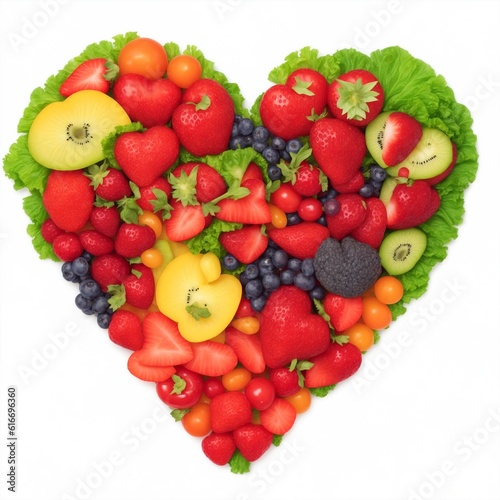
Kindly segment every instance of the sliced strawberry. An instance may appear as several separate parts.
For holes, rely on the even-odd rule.
[[[332,237],[338,240],[341,240],[364,222],[367,213],[366,208],[366,204],[363,197],[356,193],[345,193],[337,196],[336,198],[340,204],[340,208],[338,212],[333,215],[327,215],[326,218],[328,228]]]
[[[262,233],[261,225],[250,225],[232,231],[221,233],[219,239],[222,246],[240,262],[244,264],[249,264],[254,261],[263,254],[267,247],[268,243],[268,237]]]
[[[384,237],[387,226],[387,211],[384,203],[378,198],[373,197],[365,199],[366,211],[366,216],[364,221],[349,234],[358,241],[365,243],[376,249],[378,249]]]
[[[173,366],[186,363],[193,358],[193,353],[191,348],[191,344],[182,337],[175,322],[160,312],[151,312],[145,318],[143,322],[143,327],[144,343],[142,349],[136,352],[140,363],[144,365],[160,367]]]
[[[107,71],[106,65],[106,59],[102,58],[93,58],[85,61],[78,66],[68,77],[62,84],[59,90],[60,94],[64,97],[67,97],[80,90],[95,90],[107,93],[109,90],[111,82],[104,77]]]
[[[207,341],[196,343],[192,343],[191,346],[193,357],[190,361],[184,364],[187,368],[199,374],[214,377],[223,375],[231,370],[237,365],[238,361],[237,355],[229,345],[218,342],[207,340]]]
[[[329,315],[331,323],[336,332],[341,332],[346,330],[360,319],[363,311],[363,303],[361,297],[347,298],[331,293],[327,293],[324,299],[324,306],[325,312]]]
[[[413,150],[421,139],[423,132],[422,126],[414,117],[402,112],[392,112],[387,119],[384,131],[382,158],[386,165],[390,166],[394,166],[402,162]]]
[[[268,408],[260,412],[260,418],[262,426],[273,434],[282,435],[289,431],[295,422],[297,413],[293,405],[289,401],[277,397]]]
[[[144,381],[159,382],[163,382],[172,376],[176,371],[174,367],[168,366],[148,366],[141,363],[139,352],[141,351],[136,351],[129,357],[127,367],[131,374]]]
[[[249,179],[257,179],[263,181],[264,181],[262,171],[259,166],[255,163],[251,162],[246,169],[240,182],[244,182]]]
[[[165,223],[165,229],[167,237],[171,240],[178,242],[187,240],[199,234],[205,227],[205,217],[203,213],[201,205],[189,205],[183,206],[181,202],[175,201],[171,201],[172,209],[170,213],[170,217]]]
[[[241,183],[241,186],[247,188],[250,192],[248,195],[238,199],[222,199],[217,205],[220,209],[215,215],[218,219],[230,222],[235,222],[245,224],[265,224],[271,222],[271,215],[270,210],[266,201],[266,188],[264,182],[258,179],[252,178]]]
[[[300,259],[313,258],[321,243],[331,235],[328,228],[316,222],[302,222],[298,224],[269,230],[268,234],[272,241],[273,241],[289,254]]]
[[[266,367],[258,334],[246,334],[239,331],[235,328],[231,326],[226,327],[225,339],[226,343],[233,349],[240,363],[246,368],[253,373],[263,373]]]

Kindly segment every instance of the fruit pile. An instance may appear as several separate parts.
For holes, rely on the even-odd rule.
[[[131,351],[127,366],[131,374],[156,386],[156,392],[189,434],[201,438],[201,449],[211,461],[241,474],[289,431],[299,415],[309,409],[313,396],[323,396],[358,370],[364,355],[410,300],[424,293],[431,267],[446,256],[446,244],[454,237],[463,212],[463,190],[474,178],[478,161],[469,113],[429,67],[395,46],[367,57],[351,49],[323,57],[309,47],[291,55],[270,74],[272,84],[247,111],[238,87],[230,82],[193,46],[181,53],[178,46],[128,34],[90,46],[42,89],[37,89],[18,127],[23,134],[4,159],[4,169],[16,188],[28,187],[25,209],[33,223],[27,228],[41,257],[62,261],[62,277],[78,286],[74,303],[85,314],[94,315],[113,343]],[[387,71],[388,67],[414,68],[403,78]]]

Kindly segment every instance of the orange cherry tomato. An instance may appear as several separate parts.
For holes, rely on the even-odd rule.
[[[138,217],[138,222],[142,225],[149,226],[154,231],[157,238],[161,237],[163,229],[162,221],[159,216],[152,212],[148,211],[143,211]]]
[[[352,326],[343,332],[342,331],[342,335],[346,335],[348,338],[350,343],[356,346],[363,352],[367,351],[374,343],[374,332],[370,327],[365,324],[361,323],[357,323]]]
[[[197,437],[202,437],[208,434],[211,430],[210,411],[209,403],[204,402],[199,402],[192,406],[190,410],[181,420],[184,429],[191,435]]]
[[[249,317],[245,317],[234,319],[231,323],[232,326],[241,332],[249,335],[254,334],[258,332],[260,328],[260,323],[258,318],[254,316]]]
[[[132,40],[125,45],[120,52],[118,58],[118,65],[120,75],[131,73],[138,74],[152,80],[161,79],[167,70],[168,58],[165,49],[160,43],[152,39],[143,37]]]
[[[397,302],[402,298],[404,293],[404,289],[402,284],[400,280],[395,277],[391,276],[383,276],[376,281],[374,287],[374,291],[376,298],[385,304],[393,304]]]
[[[271,216],[271,226],[274,228],[282,228],[286,227],[287,223],[287,217],[285,212],[280,208],[273,204],[269,203],[268,205],[270,210]]]
[[[304,413],[310,408],[312,401],[311,393],[306,387],[302,387],[299,391],[292,395],[284,398],[293,405],[298,415],[299,414]]]
[[[158,249],[154,248],[150,248],[142,252],[140,257],[143,264],[148,267],[152,269],[160,267],[163,261],[163,255]]]
[[[185,89],[201,78],[202,72],[202,67],[198,59],[190,55],[185,54],[181,54],[172,58],[169,63],[167,69],[167,78],[181,88]]]
[[[392,313],[388,306],[379,301],[376,297],[365,297],[363,300],[363,308],[362,319],[365,324],[374,330],[384,329],[392,322]]]
[[[243,367],[238,367],[223,375],[221,380],[223,385],[227,391],[239,391],[243,389],[248,383],[252,379],[252,375],[250,371]]]

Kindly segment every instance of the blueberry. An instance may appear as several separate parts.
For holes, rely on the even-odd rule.
[[[284,269],[280,274],[280,280],[282,285],[292,285],[294,282],[295,273],[292,270],[288,269]]]
[[[330,216],[334,215],[339,212],[340,208],[340,204],[338,200],[335,198],[329,198],[331,199],[327,199],[324,203],[323,208],[325,214]]]
[[[78,257],[73,261],[71,265],[71,269],[75,275],[80,276],[84,276],[88,274],[89,268],[89,262],[83,257]]]
[[[290,154],[285,150],[281,150],[280,152],[280,156],[283,160],[287,162],[291,161],[292,158]]]
[[[259,274],[259,269],[257,265],[255,264],[248,264],[244,272],[241,274],[245,274],[248,278],[250,280],[257,278]]]
[[[275,267],[279,269],[284,268],[286,267],[288,262],[289,258],[288,254],[283,250],[279,249],[274,252],[274,253],[272,257],[272,260]]]
[[[277,165],[273,164],[269,164],[267,168],[268,175],[271,181],[280,180],[282,175],[282,171],[281,170]]]
[[[254,125],[252,121],[248,118],[244,118],[237,124],[239,133],[244,136],[248,136],[251,135],[254,129]]]
[[[88,298],[87,298],[81,294],[78,294],[75,298],[75,303],[77,307],[77,308],[86,313],[90,312],[90,314],[93,314],[92,307],[92,300]]]
[[[332,188],[331,188],[326,191],[321,193],[318,197],[318,198],[323,204],[328,200],[334,198],[338,195],[337,191]]]
[[[287,225],[290,226],[298,224],[303,221],[296,211],[292,213],[288,213],[286,214],[287,220]]]
[[[326,295],[326,291],[325,290],[322,286],[318,285],[313,288],[313,289],[309,291],[309,295],[311,299],[323,300],[324,299]]]
[[[387,176],[387,172],[381,167],[377,165],[372,165],[370,169],[370,177],[374,180],[379,182],[383,182],[386,178]]]
[[[322,225],[326,227],[327,226],[327,222],[325,214],[323,213],[316,221],[317,223]]]
[[[383,182],[381,181],[377,181],[371,178],[368,181],[369,184],[373,186],[374,190],[380,190],[383,184]]]
[[[266,143],[268,139],[269,135],[268,131],[265,127],[261,126],[256,126],[252,132],[252,136],[254,141],[259,142]]]
[[[273,264],[272,259],[271,257],[263,257],[259,259],[258,263],[258,267],[260,275],[261,276],[262,276],[273,273],[274,272],[274,268]]]
[[[275,247],[271,246],[268,245],[268,246],[262,255],[262,257],[268,257],[272,259],[273,256],[277,249]]]
[[[103,294],[101,294],[92,301],[92,309],[95,315],[96,314],[105,313],[108,309],[109,307],[108,296]]]
[[[231,271],[235,270],[239,267],[240,263],[234,256],[230,254],[226,254],[223,258],[222,260],[222,264],[224,268]]]
[[[259,297],[251,299],[251,303],[252,309],[256,312],[261,312],[264,308],[266,304],[267,298],[262,295]]]
[[[238,124],[243,118],[241,115],[235,114],[234,119],[234,123]]]
[[[316,278],[313,276],[306,276],[302,273],[298,273],[294,278],[294,283],[296,287],[302,290],[307,291],[311,291],[316,285]]]
[[[262,294],[264,289],[263,286],[262,281],[258,279],[253,279],[248,282],[245,286],[245,295],[250,299],[254,299],[260,297]]]
[[[62,265],[61,270],[64,279],[70,282],[74,281],[75,276],[74,272],[72,270],[72,263],[70,262],[66,262]]]
[[[235,150],[236,150],[240,148],[244,148],[243,141],[243,137],[239,135],[236,136],[230,139],[229,146],[230,149]]]
[[[97,315],[97,322],[98,326],[104,329],[110,328],[109,327],[111,320],[112,315],[108,313],[101,313]]]
[[[270,164],[274,164],[278,163],[280,159],[280,155],[278,151],[274,148],[270,146],[268,146],[262,151],[262,155],[266,161]]]
[[[298,153],[298,152],[302,147],[302,142],[298,139],[291,139],[286,143],[286,147],[285,148],[288,153]]]
[[[252,144],[253,149],[257,152],[260,153],[262,153],[267,146],[266,142],[254,141]]]
[[[79,289],[81,294],[86,298],[92,300],[98,296],[101,292],[99,285],[92,279],[86,279],[80,283]]]
[[[279,151],[284,150],[286,147],[286,141],[283,139],[279,137],[273,137],[271,144],[273,148]]]
[[[237,123],[233,123],[231,134],[232,139],[234,137],[240,136]]]
[[[93,257],[93,255],[86,251],[84,251],[81,256],[82,257],[90,263],[92,261]]]
[[[314,266],[313,259],[311,258],[307,258],[302,261],[301,270],[302,274],[304,274],[304,276],[309,277],[314,275]]]
[[[358,192],[361,196],[367,198],[373,196],[374,192],[375,191],[373,186],[370,184],[366,184],[360,188]]]
[[[262,281],[263,289],[269,291],[273,291],[278,289],[280,285],[280,277],[274,274],[268,274],[264,276],[263,275]]]
[[[302,260],[301,260],[297,258],[293,258],[288,261],[288,269],[295,273],[297,273],[301,271],[302,265]]]

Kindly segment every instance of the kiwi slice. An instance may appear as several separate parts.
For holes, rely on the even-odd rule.
[[[373,120],[368,124],[365,130],[365,139],[367,148],[374,161],[383,168],[387,168],[387,167],[382,158],[384,135],[385,127],[388,117],[391,113],[391,111],[381,113]]]
[[[387,173],[393,176],[397,176],[400,168],[405,167],[409,170],[408,178],[416,179],[429,179],[442,173],[450,165],[453,155],[453,149],[451,140],[447,135],[438,129],[432,128],[424,128],[422,137],[416,147],[404,161],[393,167],[387,168]]]
[[[424,252],[427,245],[427,238],[425,233],[417,228],[407,228],[409,229],[396,230],[388,234],[381,243],[379,250],[379,254],[382,266],[391,275],[400,275],[412,269],[419,260]]]
[[[105,93],[93,90],[83,90],[73,94],[63,101],[50,103],[36,116],[31,126],[28,136],[28,148],[33,158],[42,165],[48,168],[56,170],[75,170],[84,168],[104,159],[101,141],[109,134],[114,131],[116,126],[130,124],[130,119],[124,109],[113,99]]]

